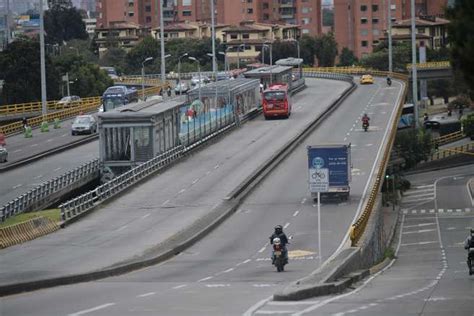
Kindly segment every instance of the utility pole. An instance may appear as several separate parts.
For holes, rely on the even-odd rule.
[[[46,100],[47,100],[46,87],[46,80],[45,57],[45,50],[44,27],[44,15],[43,0],[40,0],[40,52],[41,74],[41,91],[42,109],[43,121],[47,113]]]
[[[5,20],[6,26],[6,44],[8,45],[10,41],[10,16],[9,1],[11,0],[6,0],[6,16]]]
[[[216,56],[215,29],[215,17],[214,0],[210,0],[211,2],[211,27],[212,47],[212,64],[213,68],[214,78],[217,82],[217,69]]]
[[[161,42],[160,40],[161,52],[161,80],[162,86],[165,82],[166,78],[165,61],[165,57],[164,30],[163,11],[163,0],[160,0],[160,36]]]
[[[392,32],[391,5],[391,0],[388,0],[388,37],[389,57],[389,70],[388,68],[390,75],[393,71],[393,60],[392,41]]]
[[[415,0],[411,0],[411,31],[412,53],[412,76],[413,98],[414,109],[415,123],[415,128],[419,127],[418,101],[417,76],[417,70],[416,65],[417,61],[416,56],[416,26],[415,19],[416,21],[415,12]]]

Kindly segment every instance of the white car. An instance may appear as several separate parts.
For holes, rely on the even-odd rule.
[[[81,100],[82,99],[78,96],[73,95],[69,96],[66,96],[61,99],[57,104],[62,106],[65,107],[69,107],[74,105],[80,102]]]
[[[187,83],[185,82],[180,82],[182,83],[178,83],[174,89],[176,95],[180,94],[181,93],[185,94],[186,93],[189,91],[189,87]]]
[[[97,122],[95,119],[92,115],[79,115],[81,116],[77,116],[72,124],[71,131],[71,135],[84,134],[82,133],[92,134],[97,132]]]
[[[193,86],[197,86],[201,81],[201,85],[204,86],[205,84],[210,82],[210,79],[206,76],[202,76],[202,74],[200,79],[199,80],[199,76],[196,76],[192,77],[191,81],[191,85]]]

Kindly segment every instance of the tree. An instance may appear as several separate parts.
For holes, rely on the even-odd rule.
[[[333,67],[335,64],[335,59],[338,53],[337,48],[337,42],[335,41],[334,34],[331,32],[327,34],[324,34],[316,39],[316,49],[315,53],[318,60],[318,65],[321,67]]]
[[[126,68],[126,64],[125,59],[127,54],[125,50],[121,48],[109,48],[99,61],[99,65],[104,66],[115,67],[119,74],[124,72]]]
[[[399,131],[395,140],[395,146],[398,150],[400,156],[405,159],[405,168],[410,169],[408,168],[414,167],[417,163],[421,161],[426,160],[431,151],[432,147],[431,142],[431,135],[423,129],[411,129]]]
[[[157,59],[160,55],[160,43],[151,36],[146,36],[140,43],[134,47],[127,53],[126,57],[127,73],[139,73],[142,66],[142,63],[146,58],[151,57],[154,59],[155,67],[156,68]],[[149,67],[153,65],[153,63],[150,63],[146,66]]]
[[[474,59],[471,57],[474,56],[474,42],[472,39],[472,35],[474,28],[474,7],[471,0],[457,0],[454,4],[446,10],[447,17],[450,21],[448,28],[448,37],[452,51],[451,59],[453,67],[460,70],[463,74],[469,87],[472,89],[474,88]]]
[[[364,57],[360,61],[361,65],[367,68],[372,68],[377,70],[388,71],[388,49],[385,44],[381,44],[375,49],[373,53]],[[411,63],[411,47],[409,43],[394,43],[393,48],[393,54],[392,58],[393,64],[393,70],[396,72],[406,72],[406,65]]]
[[[53,1],[50,1],[50,9],[45,12],[44,24],[46,35],[46,40],[50,43],[54,43],[62,45],[63,43],[73,39],[87,39],[88,35],[86,31],[85,26],[80,13],[76,8],[74,8],[69,0],[57,0]]]
[[[358,62],[358,60],[357,58],[351,50],[346,47],[344,47],[341,52],[341,54],[339,58],[339,62],[338,66],[351,66]]]
[[[5,80],[2,92],[2,98],[5,104],[19,103],[37,101],[41,99],[40,51],[39,42],[28,39],[18,39],[8,45],[4,51],[0,53],[0,79]],[[46,67],[47,95],[48,99],[57,99],[59,95],[59,75],[50,58],[46,55]]]
[[[303,60],[303,64],[311,66],[313,66],[314,62],[314,58],[316,49],[316,38],[307,34],[304,34],[300,39],[300,48],[301,52],[300,53]]]
[[[277,60],[291,57],[289,56],[297,57],[297,47],[295,43],[288,41],[283,41],[277,40],[272,43],[272,49],[273,65]],[[265,54],[268,56],[269,58],[269,54]]]

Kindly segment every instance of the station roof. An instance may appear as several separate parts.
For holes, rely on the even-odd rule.
[[[233,93],[239,93],[259,86],[259,80],[255,79],[239,78],[231,80],[230,79],[213,82],[202,87],[201,88],[201,96],[212,96],[216,94],[228,94],[229,90]],[[192,98],[197,97],[199,93],[199,88],[195,88],[188,92],[188,96]]]
[[[262,75],[266,75],[283,73],[285,72],[292,71],[292,67],[288,66],[274,65],[272,66],[262,67],[248,71],[243,75],[250,77],[259,77]]]
[[[287,66],[298,66],[302,64],[304,59],[298,58],[288,57],[290,58],[281,59],[276,61],[275,63],[276,65]]]

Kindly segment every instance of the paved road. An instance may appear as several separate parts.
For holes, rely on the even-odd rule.
[[[306,145],[327,142],[351,142],[353,146],[353,178],[352,195],[349,203],[323,204],[322,238],[324,259],[331,255],[344,240],[348,227],[360,209],[360,200],[372,171],[389,118],[393,113],[395,101],[401,89],[397,82],[390,88],[377,85],[361,87],[333,114],[251,194],[235,214],[199,243],[165,263],[119,277],[93,282],[39,291],[2,299],[4,315],[81,315],[85,314],[100,315],[240,315],[255,304],[267,298],[280,287],[313,271],[317,266],[317,227],[315,207],[308,194],[306,179]],[[312,80],[310,89],[297,96],[295,111],[290,119],[266,121],[260,119],[250,122],[253,137],[243,138],[242,130],[233,132],[222,141],[199,153],[191,159],[201,174],[225,177],[224,181],[215,183],[203,191],[193,187],[178,195],[174,184],[183,176],[191,180],[197,175],[174,174],[173,181],[165,174],[149,182],[155,195],[144,186],[85,219],[78,224],[91,226],[99,214],[113,208],[115,213],[121,213],[120,204],[141,200],[141,207],[128,215],[115,230],[127,231],[127,238],[136,238],[131,230],[138,225],[142,235],[168,230],[170,219],[156,221],[157,213],[172,209],[168,216],[179,215],[183,222],[192,212],[191,207],[212,206],[212,196],[218,196],[229,188],[228,182],[232,183],[252,161],[261,161],[266,147],[273,147],[283,136],[294,132],[296,121],[309,116],[326,98],[315,96],[325,91],[316,88]],[[276,273],[269,261],[268,237],[276,223],[281,223],[289,235],[293,236],[290,252],[291,262],[285,273]],[[231,142],[233,146],[227,148],[226,161],[234,157],[240,161],[238,174],[233,170],[236,166],[222,161],[216,165],[214,158],[221,155],[221,144]],[[372,129],[366,134],[361,129],[359,119],[364,111],[372,116]],[[88,246],[89,240],[98,240],[98,236],[87,236],[76,241],[78,252]],[[104,239],[97,246],[106,258],[110,243]],[[251,152],[249,156],[242,156],[240,144],[243,140]],[[169,187],[170,194],[159,196],[164,187],[160,180]],[[199,184],[206,186],[206,179],[196,178]],[[156,208],[162,200],[169,207]],[[101,233],[108,236],[110,227],[106,227]],[[87,265],[89,261],[82,258],[81,264]],[[128,243],[121,246],[126,250]]]
[[[284,307],[277,305],[268,305],[259,310],[261,314],[280,308],[288,310],[287,315],[368,315],[425,315],[429,316],[442,315],[461,315],[470,316],[474,315],[474,277],[469,277],[466,262],[466,252],[463,248],[464,239],[468,236],[470,227],[474,227],[474,204],[466,186],[470,178],[474,177],[473,165],[409,176],[413,186],[403,198],[403,216],[399,234],[400,238],[397,259],[389,268],[379,274],[363,282],[356,290],[336,296],[283,304]]]

